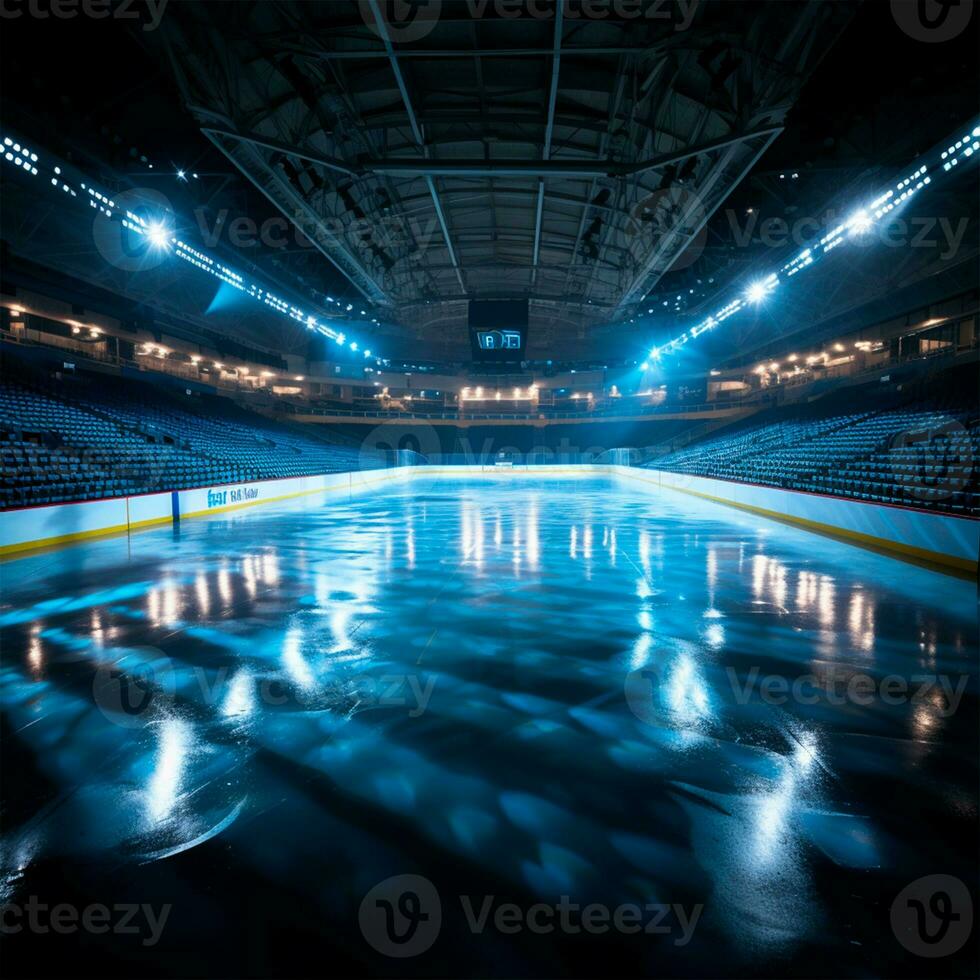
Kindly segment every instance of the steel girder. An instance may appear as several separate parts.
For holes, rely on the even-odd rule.
[[[628,316],[701,235],[706,222],[775,138],[805,79],[854,12],[851,4],[770,4],[746,14],[739,4],[706,4],[686,31],[649,23],[562,21],[561,13],[541,21],[462,17],[451,4],[423,40],[407,44],[387,28],[380,0],[359,3],[239,5],[219,22],[207,5],[183,5],[164,25],[166,44],[185,102],[208,137],[290,219],[301,223],[325,257],[371,302],[399,309],[422,301],[456,303],[462,297],[528,296],[568,323]]]

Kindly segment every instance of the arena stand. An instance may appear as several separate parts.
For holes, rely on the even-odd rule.
[[[220,484],[338,472],[385,466],[382,455],[361,453],[356,446],[327,443],[315,432],[305,433],[215,396],[186,397],[148,382],[109,376],[84,376],[53,379],[14,358],[5,357],[0,377],[0,444],[4,477],[0,492],[1,508],[94,499]]]
[[[351,426],[342,433],[326,426],[274,420],[212,393],[193,394],[146,379],[84,373],[59,377],[8,355],[0,371],[0,445],[4,470],[0,508],[97,499],[168,490],[349,471],[385,466],[385,454],[362,451],[365,427]],[[971,516],[980,515],[980,415],[975,362],[908,384],[855,386],[803,404],[767,409],[735,422],[711,421],[712,431],[702,435],[703,419],[658,422],[660,449],[643,465],[665,471]],[[540,428],[479,426],[467,431],[467,453],[457,452],[460,432],[439,429],[432,462],[474,462],[472,449],[507,445],[531,459],[530,444],[556,446],[554,457],[535,461],[561,461],[562,448],[576,436],[595,445],[638,446],[650,435],[642,424],[594,422],[588,432],[554,424]],[[664,453],[665,444],[686,438],[682,449]],[[594,452],[575,457],[603,459]]]
[[[976,364],[969,364],[907,391],[898,388],[879,393],[867,385],[805,406],[771,410],[645,464],[659,470],[806,491],[889,504],[924,508],[962,515],[980,515],[980,410],[977,398]]]

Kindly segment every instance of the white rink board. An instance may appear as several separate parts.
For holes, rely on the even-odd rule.
[[[648,469],[617,467],[619,473],[630,480],[645,483],[653,487],[689,493],[779,519],[784,519],[810,529],[839,534],[858,543],[892,550],[898,554],[955,566],[964,570],[976,569],[980,547],[980,521],[975,519],[824,495]]]
[[[926,560],[968,571],[976,571],[980,537],[980,520],[795,491],[607,464],[555,464],[500,467],[486,464],[410,467],[340,473],[197,488],[175,492],[181,520],[280,502],[293,501],[323,493],[356,493],[387,482],[423,479],[582,478],[602,474],[614,474],[657,491],[663,489],[684,492],[806,527],[812,530],[844,536],[855,543],[883,548],[902,556]],[[0,512],[0,555],[36,549],[172,521],[174,493],[164,492],[98,501],[38,506]]]
[[[173,492],[167,491],[105,500],[34,506],[0,512],[0,555],[69,543],[102,535],[124,532],[173,521]],[[176,491],[181,519],[190,518],[294,499],[326,492],[354,493],[367,490],[381,483],[405,479],[412,467],[327,474],[318,476],[258,481]]]

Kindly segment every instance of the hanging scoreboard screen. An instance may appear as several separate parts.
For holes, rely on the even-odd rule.
[[[470,301],[469,306],[469,326],[473,360],[483,362],[519,362],[523,360],[526,346],[528,319],[528,300],[496,300],[492,301]]]
[[[478,331],[476,335],[478,345],[481,351],[508,350],[520,350],[522,345],[522,334],[519,330],[506,329],[502,330]]]

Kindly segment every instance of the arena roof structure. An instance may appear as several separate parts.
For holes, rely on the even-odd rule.
[[[853,4],[762,4],[749,20],[741,4],[640,6],[610,5],[596,18],[582,4],[537,5],[511,17],[501,4],[420,3],[401,21],[383,1],[359,3],[176,6],[161,28],[183,101],[203,133],[348,278],[374,310],[428,335],[461,339],[468,299],[529,297],[533,330],[541,342],[578,335],[591,324],[622,318],[634,312],[779,134],[807,78],[854,14]]]

